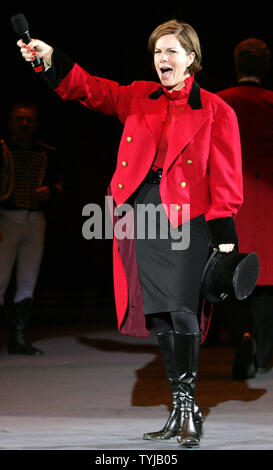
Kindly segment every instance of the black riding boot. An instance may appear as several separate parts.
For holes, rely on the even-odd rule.
[[[177,351],[179,352],[178,361],[175,354],[174,345],[174,337],[175,333],[172,331],[167,333],[157,334],[161,353],[167,376],[170,383],[171,390],[173,401],[173,408],[164,427],[159,431],[147,433],[143,434],[143,439],[148,440],[167,440],[177,436],[180,428],[180,422],[181,424],[180,415],[181,406],[180,399],[181,394],[180,391],[180,386],[178,374],[181,370],[179,358],[180,358],[180,349]],[[193,404],[194,410],[194,414],[195,424],[200,436],[202,432],[203,416],[200,408],[195,403]],[[179,367],[176,365],[179,364]]]
[[[177,441],[181,446],[190,447],[197,446],[199,445],[202,432],[203,417],[200,409],[195,403],[195,391],[200,350],[200,341],[201,337],[200,333],[194,334],[189,334],[175,333],[175,353],[180,365],[179,368],[180,372],[178,380],[178,385],[180,405],[180,421],[177,436]]]
[[[13,304],[10,319],[10,326],[8,348],[8,354],[40,355],[44,352],[35,348],[27,342],[27,338],[26,337],[29,324],[31,318],[32,302],[33,304],[32,298],[26,298]]]
[[[165,425],[160,431],[147,433],[143,435],[143,440],[167,440],[177,435],[177,425],[178,427],[180,409],[179,402],[179,396],[177,380],[176,376],[177,376],[176,364],[174,352],[174,332],[170,330],[170,332],[157,335],[159,343],[160,350],[166,372],[167,377],[170,383],[171,391],[173,399],[173,408]]]

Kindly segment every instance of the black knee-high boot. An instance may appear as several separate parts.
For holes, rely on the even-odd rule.
[[[179,334],[172,331],[167,333],[157,334],[161,353],[168,380],[170,384],[173,402],[173,407],[165,425],[160,431],[151,432],[143,434],[143,439],[148,440],[167,440],[178,436],[178,434],[181,429],[181,416],[180,418],[182,404],[181,381],[183,378],[181,372],[184,366],[181,363],[181,352],[180,341],[183,337],[179,337],[176,347],[176,353],[175,355],[174,342],[174,336]],[[203,416],[202,411],[194,401],[193,405],[194,421],[197,432],[201,436],[202,432]],[[184,336],[195,336],[199,338],[199,350],[200,348],[200,334],[196,335],[181,335]],[[178,353],[178,359],[176,356]]]
[[[159,431],[146,433],[143,435],[143,439],[148,440],[167,440],[177,435],[178,426],[180,409],[177,376],[176,364],[174,350],[174,331],[169,332],[160,334],[157,334],[161,354],[166,372],[166,374],[170,384],[173,401],[173,407],[168,419],[164,427]]]
[[[12,309],[9,320],[10,326],[9,332],[8,353],[11,354],[38,355],[43,354],[43,351],[39,350],[28,343],[27,339],[27,335],[29,323],[31,318],[32,306],[33,302],[32,298],[26,298],[22,300],[13,304]]]
[[[202,427],[203,419],[201,411],[195,402],[195,392],[200,351],[200,341],[201,337],[200,333],[194,334],[189,334],[175,333],[174,348],[179,370],[178,386],[179,394],[180,410],[179,419],[180,417],[179,427],[177,435],[177,441],[181,446],[190,447],[199,445],[202,432]]]

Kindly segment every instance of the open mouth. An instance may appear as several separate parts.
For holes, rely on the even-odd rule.
[[[162,76],[162,77],[164,80],[168,80],[170,77],[172,72],[172,68],[168,67],[163,67],[160,69]]]

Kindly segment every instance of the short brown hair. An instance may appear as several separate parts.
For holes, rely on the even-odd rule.
[[[239,76],[253,76],[257,77],[261,79],[267,72],[270,66],[271,53],[266,43],[260,39],[252,38],[248,38],[241,42],[235,47],[234,54],[235,64],[237,73]]]
[[[9,112],[9,116],[10,118],[12,117],[14,112],[17,112],[17,110],[22,108],[27,109],[33,111],[36,115],[37,119],[38,117],[38,111],[37,107],[33,102],[29,101],[25,100],[27,101],[18,101],[14,103]]]
[[[195,56],[193,63],[188,68],[190,74],[196,73],[202,69],[201,63],[202,59],[200,42],[197,34],[193,27],[186,23],[183,23],[173,19],[162,24],[157,27],[151,34],[148,41],[148,49],[154,55],[155,45],[158,39],[164,35],[173,34],[177,37],[182,47],[186,50],[187,54],[194,52]]]

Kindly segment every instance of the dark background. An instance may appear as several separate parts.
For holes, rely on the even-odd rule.
[[[61,204],[49,215],[45,252],[37,289],[37,296],[44,299],[55,293],[62,299],[74,292],[83,296],[89,293],[96,303],[100,303],[105,291],[112,300],[112,240],[84,240],[81,233],[83,221],[82,208],[86,203],[96,203],[104,207],[104,196],[115,166],[116,153],[122,129],[120,123],[113,118],[97,114],[74,102],[62,102],[32,70],[31,66],[23,61],[16,45],[17,37],[10,25],[10,17],[16,13],[23,12],[29,22],[31,35],[63,50],[92,74],[115,80],[123,84],[128,84],[134,80],[156,80],[152,65],[152,58],[146,49],[149,35],[158,24],[173,18],[190,23],[196,30],[200,39],[203,56],[203,71],[198,74],[197,79],[201,86],[213,92],[233,85],[236,81],[233,60],[233,51],[236,44],[247,37],[255,37],[265,40],[273,52],[272,17],[269,2],[174,2],[137,2],[117,3],[93,2],[63,3],[55,1],[32,5],[27,1],[25,8],[21,3],[6,7],[0,18],[1,50],[1,91],[0,136],[4,137],[7,132],[7,117],[10,106],[18,99],[30,99],[38,105],[41,125],[40,132],[42,140],[56,147],[62,163],[65,186],[65,195]],[[272,89],[272,67],[264,83],[265,88]]]

